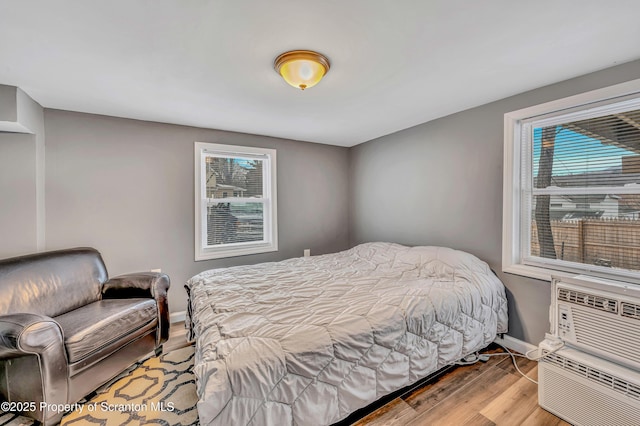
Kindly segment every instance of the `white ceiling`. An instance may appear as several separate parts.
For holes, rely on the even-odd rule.
[[[640,58],[640,0],[394,0],[119,0],[115,1],[81,0],[0,0],[0,84],[19,86],[45,107],[274,136],[337,145],[350,146],[452,113],[555,82]],[[302,92],[287,85],[272,68],[276,55],[291,49],[315,49],[331,60],[331,70],[320,85]]]

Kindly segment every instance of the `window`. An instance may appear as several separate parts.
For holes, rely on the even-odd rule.
[[[505,114],[505,150],[503,228],[503,271],[549,281],[551,274],[573,274],[580,273],[640,283],[640,79],[608,88]]]
[[[276,182],[276,150],[266,149],[195,142],[195,260],[202,260],[277,251]]]

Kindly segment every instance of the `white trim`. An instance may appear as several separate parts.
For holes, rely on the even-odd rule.
[[[520,229],[520,222],[522,213],[521,186],[527,182],[522,182],[521,157],[522,143],[515,143],[520,141],[522,129],[531,119],[546,119],[553,121],[555,115],[573,114],[576,108],[583,110],[593,108],[601,109],[614,102],[622,102],[627,106],[638,101],[624,98],[640,94],[640,78],[631,81],[549,102],[506,113],[504,117],[503,219],[502,258],[502,271],[547,281],[551,281],[551,274],[572,276],[576,273],[584,273],[584,270],[571,271],[567,267],[565,273],[543,267],[523,264],[524,258],[522,248],[525,241]],[[562,188],[556,192],[591,193],[590,190]],[[631,188],[620,187],[611,192],[629,193],[638,191]],[[536,193],[556,193],[555,189],[536,189]],[[597,192],[603,189],[592,188]],[[616,105],[610,108],[617,109]]]
[[[520,145],[516,145],[513,141],[517,138],[515,133],[519,131],[520,125],[513,112],[504,115],[504,132],[503,181],[503,217],[502,268],[504,272],[511,272],[510,269],[517,264],[515,260],[518,256],[519,249],[512,238],[519,234],[518,229],[518,222],[520,214],[520,195],[514,182],[514,178],[520,175]]]
[[[571,277],[576,275],[576,273],[571,273],[551,270],[544,268],[514,263],[507,266],[503,265],[502,271],[504,272],[550,282],[552,275]]]
[[[575,95],[522,109],[510,112],[505,114],[505,118],[508,116],[516,120],[521,120],[550,113],[569,109],[579,105],[586,105],[609,99],[631,95],[640,92],[640,79],[637,79],[615,85]]]
[[[199,142],[195,142],[194,151],[194,256],[197,261],[247,255],[278,251],[277,208],[277,167],[276,150],[272,149]],[[211,156],[238,157],[250,159],[260,159],[264,161],[263,166],[264,179],[263,184],[264,191],[261,198],[215,199],[216,202],[233,201],[263,204],[264,226],[264,240],[253,242],[226,244],[219,247],[205,246],[206,236],[206,230],[201,220],[206,216],[207,204],[212,200],[206,198],[206,189],[202,183],[205,177],[204,163],[206,155]]]
[[[518,339],[508,335],[504,335],[504,338],[496,337],[494,342],[503,346],[511,350],[524,354],[530,351],[537,349],[537,346],[524,341]]]
[[[170,323],[172,324],[181,322],[185,321],[186,317],[186,311],[179,311],[170,314]]]
[[[233,248],[229,247],[225,247],[224,250],[219,249],[215,251],[211,249],[203,249],[201,253],[196,255],[195,260],[196,261],[208,260],[224,258],[257,254],[277,251],[277,248],[262,242],[258,242],[265,246],[255,245],[248,245],[244,247]]]
[[[46,184],[45,177],[45,171],[46,163],[45,159],[46,151],[44,129],[42,131],[35,134],[36,146],[35,158],[36,164],[36,249],[40,252],[45,250],[46,246],[46,199],[45,188]]]

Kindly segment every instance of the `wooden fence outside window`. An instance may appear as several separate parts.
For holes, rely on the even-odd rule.
[[[640,270],[640,220],[634,219],[579,219],[564,221],[551,221],[554,243],[557,259],[574,262],[634,270]],[[532,221],[531,256],[539,256],[540,248],[538,243],[536,222]]]

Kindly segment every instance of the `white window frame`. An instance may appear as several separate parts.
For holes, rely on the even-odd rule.
[[[276,156],[276,149],[271,149],[200,142],[195,142],[194,166],[195,188],[195,232],[194,236],[195,248],[195,260],[198,261],[271,252],[278,251],[277,211]],[[206,196],[206,173],[205,158],[211,154],[223,156],[246,158],[259,157],[264,159],[263,168],[263,197],[259,200],[263,203],[264,227],[264,237],[263,241],[225,244],[214,246],[207,246],[207,233],[206,226],[207,206],[210,201]],[[217,202],[230,202],[238,200],[231,197],[223,199],[216,199]],[[242,200],[250,202],[250,198]]]
[[[523,224],[528,217],[523,219],[523,215],[531,215],[522,211],[521,194],[526,185],[530,185],[521,166],[523,155],[532,155],[523,136],[523,128],[529,121],[536,121],[536,125],[542,122],[551,125],[557,120],[566,122],[572,113],[579,114],[597,108],[600,112],[606,105],[624,102],[640,104],[640,79],[631,81],[511,112],[504,115],[503,223],[503,236],[502,271],[509,273],[547,281],[551,281],[551,275],[564,277],[582,274],[636,283],[640,283],[640,273],[629,271],[619,271],[604,267],[563,261],[531,262],[524,258],[524,249],[529,242],[530,234]]]

